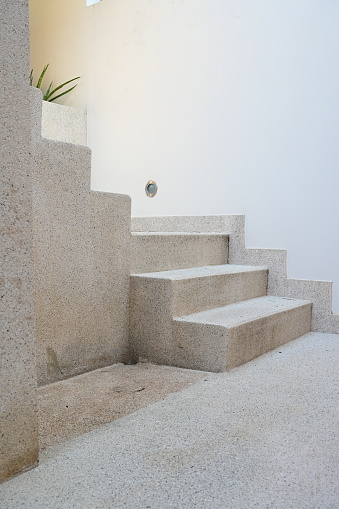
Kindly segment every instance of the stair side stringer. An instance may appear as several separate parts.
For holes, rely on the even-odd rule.
[[[132,231],[159,231],[198,232],[202,233],[211,232],[229,234],[229,264],[265,266],[269,269],[268,284],[268,295],[312,301],[312,319],[311,330],[319,332],[339,333],[339,314],[332,314],[332,282],[326,281],[294,279],[287,277],[287,251],[280,249],[260,249],[246,248],[245,241],[245,215],[220,215],[216,216],[173,216],[151,217],[132,217]]]
[[[98,192],[90,190],[91,168],[91,150],[85,146],[43,138],[41,134],[41,112],[42,102],[41,91],[33,88],[31,92],[32,99],[33,171],[33,238],[35,293],[35,322],[37,342],[37,369],[39,386],[118,362],[129,362],[128,325],[130,224],[130,211],[131,201],[129,196]]]

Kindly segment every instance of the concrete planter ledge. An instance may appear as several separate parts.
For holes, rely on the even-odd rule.
[[[54,103],[43,101],[42,104],[42,137],[58,141],[71,143],[79,145],[87,145],[87,115],[86,111]]]

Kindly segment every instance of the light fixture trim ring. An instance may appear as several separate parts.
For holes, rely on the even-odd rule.
[[[157,194],[158,188],[158,187],[155,181],[153,180],[149,180],[146,184],[145,188],[145,192],[148,197],[153,197]]]

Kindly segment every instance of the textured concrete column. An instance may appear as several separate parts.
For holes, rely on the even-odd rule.
[[[32,213],[31,178],[31,106],[29,90],[28,0],[12,2],[0,0],[0,110],[1,114],[0,133],[0,320],[0,482],[36,464],[38,460],[37,407],[36,394],[36,377],[33,309],[32,260]]]

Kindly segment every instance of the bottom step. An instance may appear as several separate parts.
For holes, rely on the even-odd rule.
[[[173,324],[171,352],[168,352],[172,359],[167,359],[166,363],[180,367],[217,372],[226,371],[245,363],[257,357],[310,331],[311,321],[311,302],[271,296],[266,296],[180,317],[174,319]]]

